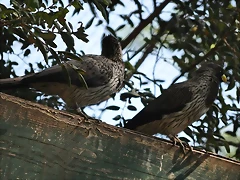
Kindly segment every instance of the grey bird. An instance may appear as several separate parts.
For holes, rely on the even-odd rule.
[[[223,70],[221,66],[216,64],[212,62],[209,62],[202,65],[199,69],[195,71],[191,79],[184,82],[174,84],[167,89],[163,91],[161,95],[151,102],[134,117],[126,123],[124,127],[130,129],[138,131],[149,135],[153,135],[158,133],[166,135],[176,143],[177,141],[181,143],[181,141],[175,136],[201,117],[205,113],[209,110],[210,107],[213,103],[217,96],[219,87],[222,81],[226,82],[227,80],[226,76],[223,74]]]
[[[37,73],[35,73],[21,77],[4,79],[0,79],[0,91],[10,89],[26,87],[33,88],[46,94],[51,95],[57,95],[64,100],[70,109],[76,109],[90,105],[96,104],[108,99],[113,94],[119,91],[123,87],[124,73],[124,64],[122,58],[122,51],[121,46],[117,39],[111,35],[103,37],[102,44],[102,51],[101,55],[85,55],[80,58],[83,60],[73,60],[67,61],[62,64],[64,66],[68,73],[63,69],[61,65],[56,65]],[[84,72],[82,75],[88,87],[85,86],[79,75],[79,71]]]

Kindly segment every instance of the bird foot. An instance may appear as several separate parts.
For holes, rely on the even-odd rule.
[[[78,115],[82,116],[83,117],[87,120],[91,118],[91,117],[86,114],[86,113],[81,110],[81,108],[77,108],[77,110],[76,110]]]
[[[173,145],[177,145],[178,144],[181,148],[182,149],[184,154],[186,154],[186,148],[189,148],[191,152],[192,150],[193,152],[193,147],[192,147],[186,142],[182,141],[176,136],[172,136],[169,138],[173,141]]]
[[[82,108],[77,108],[77,110],[76,110],[78,115],[82,116],[85,120],[90,120],[88,119],[99,121],[97,122],[101,122],[101,120],[97,119],[94,118],[89,116],[84,112],[80,109]]]
[[[85,113],[78,104],[76,101],[76,110],[77,114],[81,116],[87,120],[89,119],[93,119]]]
[[[84,112],[80,109],[82,108],[77,108],[75,112],[78,112],[76,113],[85,119],[86,120],[90,120],[88,119],[95,120],[97,121],[95,122],[103,122],[101,120],[93,118],[89,116]],[[76,130],[78,126],[76,126],[70,134],[75,130]],[[78,124],[79,125],[81,121],[79,117]]]

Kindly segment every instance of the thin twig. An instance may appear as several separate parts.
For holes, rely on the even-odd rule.
[[[231,46],[227,41],[225,38],[224,40],[223,40],[227,47],[235,54],[239,57],[240,57],[240,53],[236,51],[236,49],[232,47]]]
[[[153,50],[155,46],[155,43],[150,43],[146,48],[146,49],[143,54],[142,56],[137,62],[135,66],[135,71],[128,74],[126,78],[124,79],[127,81],[128,81],[141,65],[147,57]],[[151,38],[154,39],[154,38],[155,37]]]
[[[141,48],[145,46],[146,46],[146,48],[142,56],[137,62],[135,65],[135,71],[133,72],[129,73],[125,79],[127,81],[131,78],[134,73],[135,72],[138,70],[138,69],[142,64],[150,53],[154,50],[156,43],[158,43],[158,40],[157,42],[156,38],[161,37],[164,32],[166,27],[162,27],[164,28],[159,29],[158,33],[156,35],[152,35],[152,37],[150,41],[145,43]],[[164,47],[163,46],[163,44],[165,40],[164,40],[161,45],[160,48]]]

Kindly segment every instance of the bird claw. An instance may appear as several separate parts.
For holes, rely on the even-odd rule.
[[[190,151],[193,151],[193,147],[191,147],[187,142],[181,141],[177,136],[173,136],[169,138],[173,141],[173,145],[175,145],[179,144],[181,148],[182,149],[184,154],[186,154],[186,150],[188,147]]]
[[[82,108],[77,108],[77,110],[76,110],[78,115],[79,115],[86,119],[87,120],[91,118],[90,116],[89,116],[80,109]]]
[[[78,105],[76,102],[77,107],[76,111],[78,115],[82,116],[85,120],[90,120],[88,119],[99,121],[97,122],[101,122],[101,120],[97,119],[94,118],[89,116],[83,111],[82,110]]]
[[[93,118],[89,116],[84,112],[82,111],[80,107],[78,107],[75,112],[78,112],[76,113],[85,119],[86,120],[90,120],[88,119],[95,120],[97,121],[95,122],[103,122],[101,120]],[[81,121],[79,117],[78,124],[79,125]],[[76,126],[72,132],[70,134],[75,130],[76,130],[78,126]]]
[[[77,102],[76,103],[76,110],[77,114],[81,116],[87,120],[91,118],[90,116],[89,116],[84,112],[82,110],[79,106]]]

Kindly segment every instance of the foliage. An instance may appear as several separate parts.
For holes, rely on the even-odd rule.
[[[230,145],[239,148],[239,143],[229,141],[222,136],[221,129],[225,126],[232,124],[233,130],[226,132],[235,138],[237,135],[237,131],[240,125],[239,115],[239,101],[240,89],[239,85],[240,77],[239,70],[240,66],[239,55],[239,43],[240,37],[238,32],[240,26],[239,5],[238,1],[221,0],[208,1],[200,0],[174,1],[166,0],[160,3],[156,0],[151,1],[153,7],[152,11],[148,10],[146,6],[137,0],[133,0],[135,7],[131,12],[124,13],[116,15],[124,21],[116,27],[112,27],[109,19],[117,8],[129,5],[125,1],[113,0],[98,0],[81,2],[77,0],[69,0],[66,6],[63,1],[43,2],[40,0],[20,2],[22,1],[11,1],[11,7],[7,7],[3,4],[0,4],[0,40],[1,44],[0,49],[1,54],[0,67],[0,78],[6,78],[11,76],[16,77],[14,66],[19,65],[12,59],[5,59],[3,54],[15,54],[15,49],[14,42],[20,43],[24,56],[28,56],[31,52],[30,46],[37,48],[42,54],[47,65],[53,59],[53,64],[58,63],[67,59],[80,59],[80,53],[76,52],[74,45],[76,39],[86,42],[88,41],[85,29],[89,28],[93,28],[93,22],[97,20],[97,26],[104,26],[112,34],[117,35],[127,26],[131,27],[131,31],[123,39],[121,43],[126,56],[125,63],[127,71],[126,76],[125,90],[121,95],[121,100],[127,103],[127,107],[120,107],[116,105],[105,108],[116,112],[114,120],[118,121],[120,126],[124,125],[125,119],[120,111],[136,111],[136,104],[131,103],[133,98],[141,98],[142,103],[145,105],[155,97],[148,87],[142,91],[137,88],[134,80],[138,79],[141,87],[152,83],[156,86],[162,89],[161,84],[163,80],[147,77],[144,73],[137,71],[143,62],[150,61],[146,58],[151,54],[156,56],[156,62],[160,60],[167,61],[177,67],[181,73],[173,82],[173,83],[183,76],[194,70],[197,65],[206,60],[223,61],[229,80],[227,91],[233,91],[230,95],[224,97],[224,89],[220,89],[219,96],[215,103],[204,118],[197,125],[193,125],[185,130],[185,132],[196,146],[216,152],[224,146],[228,152]],[[92,16],[87,24],[79,23],[77,28],[73,28],[73,25],[67,20],[66,16],[69,12],[70,7],[74,9],[72,16],[77,16],[80,11],[84,11],[84,3],[88,4],[90,8]],[[47,99],[39,99],[39,92],[33,92],[31,91],[27,98],[43,103],[56,108],[64,106],[55,96]],[[173,52],[180,51],[181,56],[173,56],[170,60],[160,56],[161,50],[166,48]],[[170,20],[164,20],[160,17],[165,7],[171,3],[174,8],[172,11]],[[67,46],[66,51],[56,51],[57,46],[55,42],[58,35]],[[132,47],[132,43],[145,33],[151,36],[143,38],[143,42],[137,49]],[[37,68],[42,69],[48,67],[42,63],[39,63]],[[135,64],[131,63],[136,56],[140,57]],[[224,103],[226,98],[230,100],[230,104]],[[25,71],[26,74],[34,72],[32,67],[31,71]],[[99,12],[101,12],[102,17],[99,17]],[[30,62],[28,66],[33,67]]]

